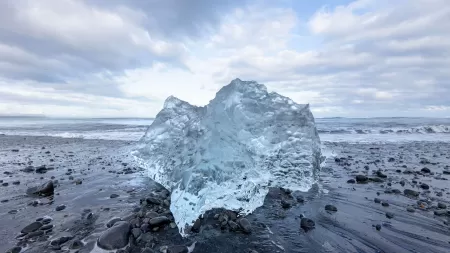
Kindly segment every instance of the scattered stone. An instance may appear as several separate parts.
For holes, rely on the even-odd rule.
[[[170,222],[170,218],[169,220],[166,216],[161,216],[153,218],[149,221],[149,225],[152,226],[158,226],[163,224],[168,223]]]
[[[114,217],[112,218],[108,221],[106,225],[108,229],[109,228],[111,227],[114,226],[115,223],[119,221],[122,221],[122,219],[118,217]]]
[[[423,183],[419,186],[423,189],[426,190],[430,189],[429,188],[429,186],[427,184]]]
[[[377,198],[374,198],[374,202],[377,203],[381,203],[381,199]]]
[[[61,237],[51,241],[50,244],[50,245],[55,246],[59,246],[71,240],[72,238],[73,240],[73,236],[63,236]]]
[[[404,191],[404,195],[407,196],[417,197],[419,196],[419,192],[409,189],[405,189]]]
[[[46,183],[41,185],[42,186],[31,187],[27,189],[26,193],[29,195],[46,196],[50,196],[54,194],[54,187],[53,180],[52,182],[51,180]]]
[[[25,227],[21,230],[21,233],[30,233],[35,231],[41,228],[44,225],[40,222],[34,222],[30,224]]]
[[[53,227],[53,225],[47,224],[48,225],[44,225],[39,229],[43,231],[52,229]]]
[[[111,199],[119,197],[119,195],[117,194],[111,194],[110,197]]]
[[[304,203],[305,200],[303,196],[301,195],[297,195],[296,198],[297,202],[300,203]]]
[[[20,181],[13,181],[12,184],[15,185],[20,185]]]
[[[346,182],[350,184],[355,184],[356,183],[355,179],[350,179]]]
[[[243,231],[243,232],[248,234],[251,233],[252,229],[250,222],[245,218],[242,218],[238,220],[238,223]]]
[[[118,221],[111,227],[102,234],[97,241],[98,246],[103,249],[107,250],[111,250],[123,248],[124,247],[128,244],[131,227],[130,223],[129,223],[125,221]]]
[[[429,169],[425,167],[421,169],[421,172],[426,173],[430,173],[431,172],[430,169]]]
[[[368,179],[368,177],[363,175],[357,175],[356,178],[356,182],[361,183],[367,183]]]
[[[201,223],[201,219],[197,219],[191,228],[191,231],[197,233],[201,232],[200,231]]]
[[[77,185],[81,185],[82,184],[82,180],[81,179],[77,179],[73,182]]]
[[[56,207],[55,210],[56,211],[61,211],[65,209],[67,207],[64,205],[60,205]]]
[[[75,240],[71,243],[70,248],[71,249],[79,249],[83,247],[84,245],[85,244],[81,241],[79,240]]]
[[[447,215],[447,211],[445,210],[435,210],[434,213],[434,215],[438,216],[442,216]]]
[[[446,209],[447,207],[447,205],[443,203],[439,202],[437,206],[438,206],[439,209]]]
[[[387,178],[387,175],[383,174],[379,169],[376,173],[377,176],[381,178]]]
[[[1,184],[3,185],[2,186],[6,187],[7,186],[10,184],[6,182]]]
[[[182,245],[175,245],[177,246],[172,246],[168,247],[166,252],[169,253],[188,253],[189,251],[187,247]]]
[[[413,207],[409,206],[405,209],[409,212],[414,213],[415,211],[415,209]]]
[[[381,225],[379,224],[378,223],[375,227],[377,231],[380,231],[381,229]]]
[[[301,218],[301,220],[300,224],[302,229],[306,232],[310,230],[315,228],[315,222],[313,220],[306,218]]]
[[[336,207],[333,205],[329,205],[331,204],[327,205],[326,204],[325,209],[326,211],[335,212],[337,212],[337,207]]]
[[[8,214],[17,214],[18,212],[19,211],[14,209],[9,211],[8,210]]]
[[[43,174],[47,172],[48,170],[45,165],[44,165],[37,167],[35,170],[36,173]]]
[[[6,251],[6,253],[20,253],[22,249],[21,247],[17,246],[15,247],[14,247]]]
[[[142,233],[140,228],[133,228],[131,232],[133,234],[134,238],[138,238]]]
[[[382,206],[387,207],[389,207],[389,203],[385,202],[384,203],[383,201]]]
[[[386,214],[385,214],[387,218],[391,219],[394,218],[394,213],[390,212],[386,212]]]
[[[292,206],[290,202],[283,200],[281,200],[281,204],[282,208],[287,209],[291,207]]]

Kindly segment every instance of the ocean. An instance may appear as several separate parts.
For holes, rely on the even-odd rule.
[[[450,118],[316,118],[316,125],[322,142],[378,143],[388,142],[431,141],[450,142]],[[0,134],[9,135],[34,136],[46,136],[70,138],[137,141],[142,137],[148,127],[154,119],[132,118],[79,119],[63,118],[0,117]]]

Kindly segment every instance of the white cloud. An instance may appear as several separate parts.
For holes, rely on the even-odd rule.
[[[12,8],[10,12],[0,12],[0,77],[5,81],[0,84],[0,97],[9,98],[8,102],[2,101],[1,111],[16,100],[33,101],[35,105],[41,103],[47,113],[63,112],[64,104],[59,102],[67,97],[67,110],[80,115],[85,113],[81,108],[93,108],[88,114],[119,116],[154,116],[160,109],[165,98],[171,94],[197,105],[206,104],[218,89],[236,77],[255,80],[266,84],[269,89],[290,97],[301,103],[311,103],[314,112],[321,116],[401,115],[409,111],[428,111],[422,108],[432,108],[435,112],[445,114],[449,110],[437,110],[450,106],[450,100],[444,95],[450,93],[450,9],[446,0],[402,0],[396,1],[380,0],[358,0],[346,5],[322,8],[308,15],[288,4],[283,7],[235,1],[236,5],[214,16],[209,12],[204,15],[211,20],[200,24],[202,7],[215,8],[209,1],[195,0],[192,8],[201,12],[187,13],[172,0],[162,3],[144,3],[154,6],[158,13],[150,8],[139,8],[144,2],[132,1],[128,4],[105,6],[87,1],[61,0],[19,1],[0,4]],[[44,103],[45,93],[59,110],[49,110],[51,102]],[[20,35],[20,43],[15,43],[12,33]],[[191,18],[181,22],[178,14]],[[169,35],[167,27],[180,34]],[[25,106],[20,109],[34,111],[32,107]],[[31,43],[24,43],[23,38],[29,38]],[[186,36],[188,30],[196,36]],[[178,27],[184,27],[187,32],[182,32]]]

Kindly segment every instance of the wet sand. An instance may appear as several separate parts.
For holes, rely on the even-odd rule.
[[[200,219],[188,238],[181,238],[176,227],[171,224],[173,220],[164,197],[165,191],[145,176],[145,172],[134,165],[130,152],[134,142],[14,136],[0,136],[0,180],[8,186],[1,186],[0,207],[0,253],[19,245],[23,252],[69,252],[74,241],[80,240],[83,246],[70,252],[143,252],[184,252],[188,249],[193,252],[446,252],[450,252],[450,208],[450,143],[419,142],[382,144],[324,143],[327,153],[332,152],[322,169],[320,182],[307,193],[293,192],[272,188],[263,206],[245,218],[250,222],[249,232],[241,224],[242,218],[221,210],[213,210]],[[120,217],[136,228],[130,236],[129,245],[121,250],[100,250],[96,244],[97,239],[107,230],[106,224],[112,217]],[[47,216],[52,218],[50,232],[29,237],[16,238],[23,228],[36,220]],[[48,198],[29,197],[25,193],[27,188],[45,183],[50,180],[57,180],[54,197]],[[145,213],[152,212],[168,217],[168,222],[146,231],[142,226],[147,222]],[[31,165],[36,168],[43,165],[48,168],[45,173],[28,172],[20,171]],[[301,227],[302,217],[314,221],[314,228]],[[157,204],[146,202],[149,197],[162,197]],[[64,237],[71,238],[55,246],[51,242]],[[325,211],[325,205],[334,205],[338,211]],[[57,207],[65,204],[65,209],[56,212]],[[357,174],[360,183],[352,183],[351,179],[356,180]]]

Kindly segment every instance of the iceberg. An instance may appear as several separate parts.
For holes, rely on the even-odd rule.
[[[298,104],[288,98],[273,92],[269,93],[265,86],[254,81],[244,81],[237,79],[220,89],[213,100],[203,107],[194,106],[172,96],[166,99],[163,109],[159,112],[133,153],[138,163],[148,171],[148,175],[163,186],[171,191],[171,210],[182,235],[186,235],[186,226],[192,225],[198,217],[214,207],[237,211],[242,214],[248,214],[263,204],[264,199],[270,187],[281,187],[297,191],[308,191],[317,180],[321,159],[320,141],[313,116],[308,105]]]

